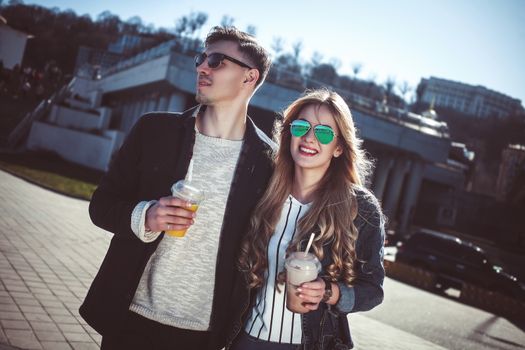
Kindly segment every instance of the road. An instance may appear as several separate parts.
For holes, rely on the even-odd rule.
[[[385,299],[382,305],[371,311],[364,314],[368,317],[419,337],[448,349],[461,350],[476,350],[493,349],[510,350],[525,349],[525,321],[520,326],[502,317],[463,304],[451,298],[430,293],[394,280],[386,278],[385,283]]]

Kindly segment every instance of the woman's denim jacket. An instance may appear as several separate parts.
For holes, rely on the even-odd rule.
[[[385,274],[383,265],[384,223],[384,218],[379,204],[374,195],[364,188],[355,188],[358,205],[358,213],[354,223],[358,231],[358,237],[356,243],[356,250],[357,260],[355,266],[356,276],[350,288],[343,282],[337,282],[340,292],[340,297],[338,303],[332,306],[321,302],[318,309],[302,315],[303,343],[297,348],[305,350],[352,349],[353,345],[347,318],[348,313],[369,310],[380,304],[383,300],[383,282]],[[332,263],[330,254],[325,254],[325,258],[321,262],[323,270]],[[245,312],[241,319],[241,323],[233,328],[240,330],[249,312]],[[325,252],[329,252],[332,246],[328,245],[324,247]],[[239,333],[230,335],[230,341]],[[251,291],[252,298],[256,291]],[[229,340],[227,349],[231,344]]]

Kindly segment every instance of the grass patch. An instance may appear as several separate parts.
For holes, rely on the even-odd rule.
[[[90,200],[93,193],[103,173],[95,170],[68,162],[53,154],[37,152],[30,152],[19,154],[0,154],[0,168],[15,175],[46,188],[66,195],[87,200]]]

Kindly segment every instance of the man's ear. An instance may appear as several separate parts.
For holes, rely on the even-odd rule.
[[[245,77],[244,83],[253,84],[254,87],[259,78],[259,71],[256,69],[250,69],[247,73]]]

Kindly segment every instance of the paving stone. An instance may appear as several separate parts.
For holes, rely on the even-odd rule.
[[[28,305],[19,305],[18,307],[25,313],[45,314],[47,314],[47,313],[44,309],[44,308],[39,305],[38,306]]]
[[[41,303],[40,304],[44,306],[44,308],[64,308],[64,306],[62,302],[57,300],[43,300],[39,302]]]
[[[71,350],[72,348],[68,343],[64,341],[62,342],[55,342],[45,341],[41,341],[41,344],[44,350]]]
[[[30,323],[34,331],[59,331],[59,329],[55,323],[53,322],[29,321],[31,322],[28,323]]]
[[[0,347],[2,343],[7,345],[8,341],[7,337],[3,329],[1,327],[0,330]],[[0,349],[1,350],[2,350],[1,346]]]
[[[92,342],[92,339],[89,334],[87,334],[84,330],[82,333],[70,332],[64,332],[64,335],[66,339],[70,342]]]
[[[5,329],[14,329],[27,330],[31,330],[31,326],[27,321],[23,320],[0,320],[1,326]]]
[[[58,324],[58,323],[65,324],[79,324],[78,320],[74,316],[56,315],[50,315],[51,318]]]
[[[9,295],[6,296],[0,296],[0,304],[10,304],[14,303],[13,297],[12,299]]]
[[[0,304],[0,313],[9,312],[19,312],[20,310],[18,306],[13,303],[14,304],[9,303],[11,304]]]
[[[64,307],[60,308],[45,307],[46,312],[51,316],[54,315],[61,315],[66,316],[71,315],[71,312],[70,312],[65,308]]]
[[[39,306],[41,305],[38,300],[37,300],[33,298],[15,298],[15,299],[17,305],[32,306]]]
[[[36,335],[39,341],[66,341],[64,337],[60,331],[39,331],[35,330],[34,332]]]
[[[40,343],[32,331],[24,330],[14,330],[6,329],[5,332],[10,344],[16,347],[27,349],[42,349]]]
[[[24,317],[29,321],[35,321],[48,322],[52,322],[52,320],[47,314],[35,313],[24,313]]]
[[[97,350],[99,349],[99,345],[89,342],[71,342],[71,344],[75,350]]]
[[[24,315],[19,312],[1,312],[0,315],[0,320],[25,320]]]

